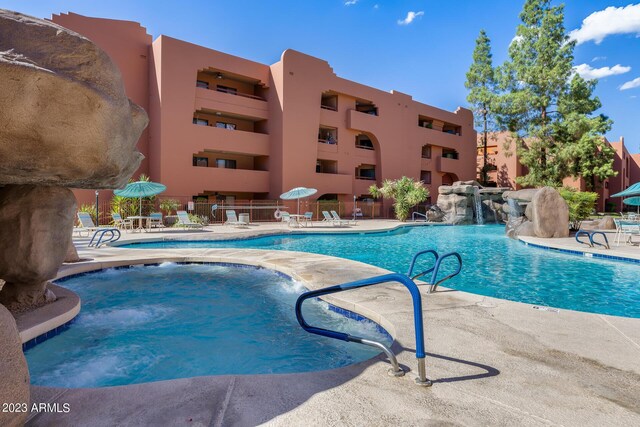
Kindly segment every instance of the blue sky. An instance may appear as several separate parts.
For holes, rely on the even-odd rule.
[[[1,7],[40,17],[68,11],[91,16],[138,21],[155,37],[163,34],[267,64],[276,63],[285,49],[290,48],[327,60],[339,76],[384,90],[392,89],[412,95],[416,100],[449,110],[466,105],[465,74],[470,64],[476,37],[481,28],[491,37],[495,65],[505,60],[508,45],[513,38],[524,0],[405,1],[401,0],[310,0],[160,1],[123,1],[93,2],[82,0],[0,1]],[[575,64],[582,72],[600,76],[596,92],[603,104],[602,112],[614,120],[613,129],[606,135],[611,141],[623,136],[630,152],[640,152],[640,0],[567,0],[565,4],[565,24],[568,30],[582,29],[578,34],[581,42],[575,49]],[[591,15],[584,27],[583,20]]]

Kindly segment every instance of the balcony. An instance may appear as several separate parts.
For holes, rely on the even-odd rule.
[[[338,95],[331,92],[326,92],[322,94],[321,101],[320,105],[321,109],[332,111],[338,111]]]
[[[195,152],[205,149],[213,149],[226,152],[247,154],[252,155],[269,155],[269,136],[265,134],[247,131],[229,129],[215,126],[216,122],[211,123],[206,119],[198,118],[199,124],[195,124],[190,126],[185,129],[184,136],[180,143],[181,149],[189,150]]]
[[[443,157],[445,156],[441,156],[436,159],[436,171],[443,173],[453,173],[457,174],[460,173],[460,169],[461,167],[458,159]]]
[[[373,129],[378,126],[379,120],[378,116],[375,115],[365,114],[354,109],[347,110],[347,121],[346,126],[350,129],[360,131],[369,131]]]
[[[378,116],[378,109],[376,105],[371,101],[363,100],[356,100],[355,105],[355,111],[365,114],[376,116]]]
[[[451,123],[445,122],[428,116],[418,115],[418,126],[422,128],[429,129],[436,131],[457,136],[461,136],[461,126]]]
[[[214,89],[214,90],[198,87],[196,90],[195,109],[200,110],[223,111],[249,117],[253,119],[264,120],[268,119],[268,105],[266,101],[246,95],[233,94],[226,89]]]
[[[362,164],[355,168],[355,180],[363,180],[372,181],[376,182],[376,174],[375,165],[369,164]]]
[[[261,193],[269,193],[269,172],[265,171],[234,169],[211,167],[192,167],[189,171],[185,171],[183,175],[187,179],[202,183],[202,187],[210,188],[215,191],[236,192]]]
[[[337,174],[338,172],[337,160],[318,159],[316,163],[316,173],[331,174]]]

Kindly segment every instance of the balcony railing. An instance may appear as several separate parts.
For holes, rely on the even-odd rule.
[[[258,100],[265,101],[267,100],[263,98],[258,96],[239,92],[230,88],[224,88],[216,87],[215,91],[229,94],[248,98]]]
[[[327,105],[321,104],[321,108],[324,109],[332,111],[337,111],[339,110],[335,107]]]

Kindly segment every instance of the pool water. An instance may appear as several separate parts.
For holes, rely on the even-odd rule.
[[[309,334],[298,325],[294,311],[296,297],[306,290],[300,284],[271,270],[215,264],[180,264],[166,263],[159,266],[139,266],[126,269],[111,269],[71,278],[59,284],[78,293],[82,301],[81,313],[67,330],[25,351],[33,384],[62,387],[91,387],[112,386],[205,375],[289,373],[337,368],[369,359],[380,352],[373,348]],[[305,318],[312,324],[370,338],[390,345],[391,337],[376,324],[366,320],[356,321],[330,310],[326,303],[308,300],[303,307]]]
[[[464,263],[462,273],[443,285],[448,287],[481,295],[540,305],[597,313],[640,318],[640,264],[586,257],[531,247],[505,236],[503,225],[486,225],[484,226],[426,227],[403,228],[399,232],[346,234],[282,235],[230,241],[154,242],[125,245],[130,248],[246,248],[310,252],[346,258],[371,264],[396,272],[406,273],[413,254],[423,249],[436,249],[440,254],[451,251],[459,251]],[[443,261],[442,276],[455,267],[453,258]]]

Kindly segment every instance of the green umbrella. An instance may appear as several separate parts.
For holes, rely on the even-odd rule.
[[[640,182],[639,182],[632,185],[623,191],[612,195],[609,197],[615,197],[636,196],[640,196]]]
[[[624,204],[632,206],[637,206],[638,208],[638,212],[640,212],[640,197],[629,197],[631,198],[624,199],[623,202]]]
[[[156,195],[166,190],[166,186],[162,184],[148,181],[138,181],[127,184],[124,189],[116,190],[113,193],[122,197],[130,197],[132,198],[139,197],[140,201],[140,208],[139,212],[142,216],[142,198]]]

